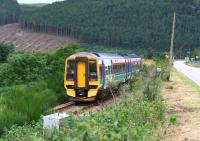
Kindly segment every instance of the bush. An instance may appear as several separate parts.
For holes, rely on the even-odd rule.
[[[2,44],[0,44],[0,63],[6,62],[6,60],[10,52],[11,54],[12,51],[12,47],[7,46]]]
[[[169,63],[169,59],[165,56],[168,56],[168,54],[164,52],[163,54],[162,51],[159,55],[159,57],[155,58],[154,59],[155,63],[156,61],[156,66],[162,70],[160,74],[162,80],[165,81],[169,81],[170,79],[170,72]]]
[[[0,77],[1,83],[0,81],[0,86],[8,86],[16,84],[20,84],[24,83],[38,80],[46,78],[44,77],[48,75],[49,75],[49,69],[51,68],[48,68],[46,62],[47,62],[47,58],[46,55],[35,53],[15,53],[8,56],[7,63],[6,63],[1,66]]]
[[[38,136],[43,136],[43,129],[42,122],[40,121],[38,122],[32,122],[31,124],[27,124],[22,127],[20,127],[16,125],[12,126],[10,130],[5,132],[5,133],[10,134],[8,135],[6,140],[11,141],[27,141],[29,140],[34,141],[38,141],[38,139],[33,140],[32,138],[36,138]],[[34,134],[33,132],[34,130]]]
[[[69,101],[66,95],[66,91],[63,85],[64,83],[63,77],[63,73],[58,73],[52,76],[47,78],[45,81],[47,84],[48,89],[52,90],[56,95],[57,99],[57,103],[67,103],[65,102]]]
[[[51,54],[30,53],[21,53],[23,52],[10,54],[7,59],[7,63],[1,65],[0,78],[0,87],[3,86],[8,86],[22,84],[29,82],[41,80],[43,80],[52,76],[53,74],[56,78],[57,73],[58,74],[64,73],[64,61],[68,56],[73,54],[77,52],[78,50],[78,46],[74,45],[72,45],[67,47],[59,49],[55,52]],[[61,83],[63,81],[63,77],[62,79]]]
[[[61,48],[52,53],[48,55],[48,59],[47,63],[49,68],[51,68],[51,73],[64,73],[64,63],[65,59],[71,55],[76,53],[79,52],[80,52],[79,46],[75,45],[70,45],[64,48]]]
[[[161,77],[163,81],[170,81],[170,74],[169,70],[166,70],[161,72]]]
[[[160,84],[159,81],[160,81],[159,78],[158,79],[152,80],[147,86],[144,91],[144,95],[149,101],[153,101],[157,98],[159,91]]]
[[[172,124],[176,124],[177,122],[177,116],[176,115],[172,115],[170,118],[170,123]]]
[[[200,49],[199,48],[195,48],[197,49],[194,49],[192,53],[192,57],[196,58],[197,55],[200,59]]]

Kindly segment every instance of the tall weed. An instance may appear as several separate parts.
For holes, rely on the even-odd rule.
[[[0,129],[0,133],[2,133],[3,129],[11,127],[14,124],[22,125],[25,123],[29,123],[33,120],[38,120],[43,113],[50,107],[54,105],[56,102],[56,98],[55,93],[48,89],[46,85],[45,87],[43,82],[37,83],[39,84],[32,83],[27,86],[24,85],[20,86],[14,86],[8,89],[8,90],[1,94],[2,99],[1,97],[0,105],[3,105],[2,111],[0,115],[0,122],[1,124]]]

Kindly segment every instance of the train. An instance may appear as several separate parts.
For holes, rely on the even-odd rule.
[[[132,79],[139,71],[142,65],[142,56],[134,54],[129,54],[107,53],[99,53],[85,52],[81,52],[72,55],[65,59],[64,83],[64,86],[66,90],[67,97],[72,101],[76,102],[85,101],[94,101],[98,98],[104,97],[106,95],[105,92],[111,89],[119,87],[120,84],[125,83]]]

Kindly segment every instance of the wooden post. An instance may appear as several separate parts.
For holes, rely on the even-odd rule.
[[[172,31],[171,39],[170,52],[169,68],[170,74],[170,78],[171,76],[171,70],[173,66],[173,55],[174,41],[175,30],[176,18],[176,13],[174,12],[173,20]]]

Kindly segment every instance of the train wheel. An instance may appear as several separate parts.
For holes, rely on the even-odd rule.
[[[97,92],[96,100],[99,100],[103,98],[103,90],[99,90],[98,94]]]

